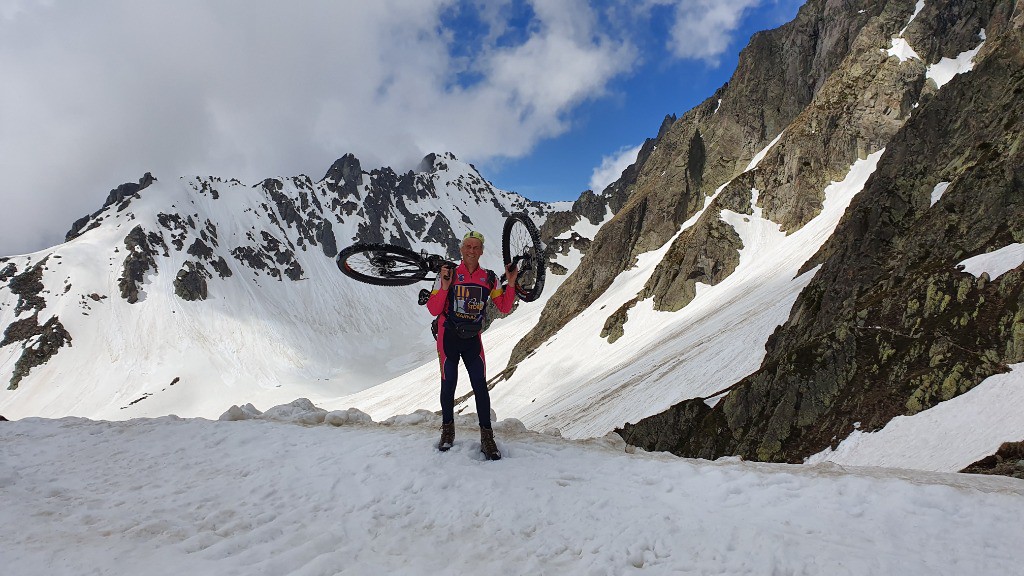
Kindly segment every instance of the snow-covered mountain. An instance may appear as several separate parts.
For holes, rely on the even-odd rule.
[[[332,256],[356,237],[454,254],[457,238],[471,226],[488,235],[484,265],[497,269],[501,221],[510,210],[529,210],[550,249],[551,271],[544,297],[495,322],[484,335],[494,410],[533,429],[578,439],[619,431],[631,444],[686,456],[882,464],[954,472],[1024,437],[1024,418],[1005,409],[1008,388],[1024,386],[1024,228],[1022,131],[1016,111],[1024,108],[1024,1],[969,0],[808,1],[791,24],[753,36],[730,83],[681,117],[669,116],[618,181],[597,194],[587,191],[571,205],[542,205],[492,188],[477,171],[448,155],[427,157],[418,172],[362,171],[354,157],[341,158],[319,183],[305,177],[267,180],[254,186],[211,178],[138,182],[114,190],[103,209],[75,224],[68,242],[51,250],[0,260],[0,380],[11,383],[0,395],[0,414],[110,418],[168,414],[214,416],[231,404],[274,405],[303,396],[332,411],[356,407],[377,419],[438,408],[438,367],[424,312],[414,304],[417,287],[385,289],[358,284],[338,274]],[[474,409],[469,396],[459,399],[459,412]]]
[[[619,428],[629,443],[706,459],[727,455],[798,462],[810,458],[870,464],[876,452],[860,452],[855,446],[886,442],[888,424],[919,429],[917,444],[901,441],[902,451],[885,464],[956,471],[1024,437],[1024,419],[1006,415],[995,387],[1020,383],[1024,349],[1021,290],[1024,283],[1020,127],[1011,111],[1023,108],[1021,80],[1023,3],[894,0],[867,4],[810,0],[791,24],[753,37],[731,82],[680,119],[670,115],[633,165],[603,195],[628,199],[594,236],[585,257],[549,300],[532,328],[492,345],[504,371],[492,381],[492,402],[499,414],[516,417],[533,429],[555,428],[572,438],[597,437]],[[431,403],[431,370],[427,366],[347,399],[378,417]],[[974,414],[983,424],[965,427],[957,411]]]
[[[334,258],[338,250],[356,240],[386,242],[455,257],[464,230],[479,229],[488,239],[484,265],[501,270],[500,235],[506,214],[525,210],[540,224],[555,206],[537,203],[493,187],[472,167],[447,154],[427,156],[418,171],[398,174],[388,168],[365,172],[350,154],[337,161],[319,182],[308,177],[274,178],[253,185],[209,176],[162,180],[147,175],[139,182],[116,187],[101,210],[75,223],[66,243],[37,253],[0,259],[0,326],[4,331],[0,356],[0,413],[8,417],[77,415],[100,419],[173,414],[217,416],[225,403],[333,396],[360,390],[410,370],[434,357],[428,315],[416,302],[416,292],[427,284],[397,288],[382,288],[358,283],[339,274]]]

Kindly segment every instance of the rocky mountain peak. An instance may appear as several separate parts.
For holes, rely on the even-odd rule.
[[[130,362],[165,362],[159,344],[139,341],[124,342],[119,332],[145,334],[159,324],[158,339],[191,343],[200,333],[220,342],[237,337],[222,331],[242,320],[262,331],[283,321],[274,310],[287,310],[304,325],[318,327],[313,334],[291,337],[288,333],[305,329],[272,327],[266,338],[267,358],[290,364],[279,355],[293,349],[326,365],[344,365],[343,357],[354,358],[352,350],[322,351],[320,342],[340,329],[363,334],[351,344],[378,336],[380,318],[368,317],[352,328],[350,316],[373,315],[357,301],[365,295],[338,272],[334,259],[340,248],[355,242],[383,242],[455,256],[463,230],[472,227],[498,239],[505,215],[526,210],[542,223],[548,207],[494,187],[471,166],[446,153],[430,155],[430,171],[397,173],[388,166],[363,172],[359,159],[349,153],[336,160],[318,183],[305,176],[269,178],[253,185],[216,177],[187,177],[160,182],[150,174],[112,189],[102,207],[74,224],[65,244],[49,249],[42,260],[20,257],[6,258],[0,267],[0,327],[4,333],[0,362],[9,368],[10,389],[50,385],[40,371],[57,370],[66,363],[86,363],[89,355],[135,354]],[[409,303],[391,304],[407,339],[417,334]],[[197,362],[219,362],[216,343],[206,352],[197,352]],[[252,369],[283,373],[259,358]],[[120,331],[109,337],[84,338],[111,330]],[[117,348],[134,352],[113,352],[103,347],[112,341]],[[137,384],[126,383],[109,389],[137,389]],[[255,318],[243,310],[265,310]],[[301,310],[292,309],[295,297]]]
[[[322,180],[327,181],[332,181],[336,183],[345,183],[358,181],[362,174],[362,169],[359,161],[353,154],[349,153],[335,161],[325,174]]]

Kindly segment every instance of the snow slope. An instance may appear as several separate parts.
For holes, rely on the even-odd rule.
[[[711,462],[644,453],[628,454],[613,440],[572,441],[523,430],[519,423],[506,419],[497,425],[502,462],[481,461],[470,415],[461,417],[455,448],[449,453],[436,452],[437,416],[413,413],[385,424],[358,422],[353,411],[318,415],[338,425],[311,424],[309,406],[300,402],[266,411],[276,417],[223,422],[170,417],[111,422],[71,419],[0,422],[0,551],[5,573],[56,576],[135,574],[298,575],[595,574],[846,575],[895,574],[899,575],[1021,574],[1024,534],[1024,483],[1014,479],[819,465],[767,465],[727,459]]]
[[[36,346],[36,339],[0,347],[0,411],[7,418],[79,416],[108,419],[177,414],[215,418],[224,405],[241,402],[281,403],[299,396],[320,398],[358,391],[420,366],[435,355],[430,343],[429,323],[416,303],[416,292],[428,284],[394,288],[374,287],[345,278],[319,245],[311,245],[298,228],[323,219],[332,222],[336,245],[349,246],[368,222],[368,207],[359,205],[386,175],[363,173],[348,208],[338,207],[339,195],[326,184],[303,177],[278,179],[280,196],[292,199],[297,216],[274,200],[265,182],[254,186],[214,178],[185,178],[154,182],[126,205],[114,204],[92,219],[101,225],[66,243],[39,253],[9,258],[0,267],[16,266],[19,274],[42,262],[42,310],[20,310],[6,282],[0,282],[0,329],[38,313],[39,325],[56,316],[71,335],[71,343],[21,381],[17,390],[5,390],[24,347]],[[501,270],[500,239],[505,212],[528,210],[540,224],[539,206],[513,193],[495,189],[470,166],[447,154],[437,157],[435,169],[415,175],[413,191],[393,192],[377,229],[385,239],[406,238],[415,249],[444,254],[445,248],[426,237],[426,227],[437,218],[452,223],[456,230],[475,228],[488,238],[488,264]],[[222,257],[231,277],[211,276],[207,300],[187,302],[175,294],[175,275],[187,262],[200,261],[188,247],[203,238],[216,257]],[[135,226],[158,238],[154,269],[147,270],[137,303],[127,303],[117,289],[127,252],[124,239]],[[283,247],[263,260],[268,269],[254,267],[235,255],[237,250],[265,251],[276,245]],[[297,281],[285,277],[286,247],[302,273]],[[414,232],[414,219],[423,219],[423,229]]]
[[[600,437],[625,424],[662,411],[688,398],[711,396],[759,368],[768,336],[786,319],[798,294],[813,275],[813,271],[798,276],[798,270],[833,233],[847,206],[872,173],[884,149],[853,165],[844,180],[826,187],[823,211],[802,229],[788,236],[756,210],[752,216],[721,210],[720,217],[736,229],[744,244],[738,268],[717,286],[698,285],[697,298],[678,312],[654,311],[652,300],[641,301],[630,311],[624,336],[612,344],[599,336],[607,317],[624,303],[637,296],[672,243],[672,238],[659,249],[640,256],[635,267],[621,274],[596,302],[575,318],[515,369],[509,380],[496,383],[491,393],[492,405],[499,415],[519,419],[530,429],[558,428],[564,436],[574,438]],[[438,409],[436,363],[431,363],[381,385],[328,403],[333,407],[355,406],[378,418],[418,408]],[[489,366],[508,358],[512,347],[535,323],[531,316],[506,332],[490,331],[484,334]],[[526,304],[505,322],[526,314]],[[682,225],[680,232],[694,224],[701,213]],[[755,202],[758,190],[750,190]]]

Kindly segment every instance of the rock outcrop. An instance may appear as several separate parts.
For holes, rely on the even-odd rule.
[[[601,229],[580,266],[549,301],[536,328],[516,346],[509,364],[516,364],[604,293],[617,275],[631,266],[638,255],[659,247],[675,235],[683,223],[705,208],[705,199],[745,171],[753,157],[802,116],[815,99],[841,91],[848,86],[837,84],[835,72],[844,66],[864,66],[848,60],[864,53],[863,44],[897,33],[914,8],[907,2],[892,2],[854,7],[845,2],[812,0],[801,8],[795,20],[777,29],[756,34],[740,55],[738,67],[729,83],[679,119],[666,118],[657,137],[644,144],[636,163],[608,188],[618,197],[628,198],[612,220]],[[820,182],[829,176],[821,158],[809,163],[800,150],[800,141],[794,138],[772,161],[787,168],[775,178],[787,181],[792,207],[784,202],[765,211],[788,219],[793,212],[793,227],[814,214],[814,200],[801,200],[802,196],[814,197],[820,210]],[[716,248],[712,259],[693,245],[675,247],[645,297],[656,297],[661,306],[673,308],[684,303],[686,296],[669,296],[667,291],[714,269],[724,272],[737,257]],[[803,120],[807,131],[836,129],[855,115],[843,101]],[[864,135],[839,148],[828,162],[846,168],[862,152],[879,143]],[[683,244],[722,233],[721,227],[710,217],[702,224],[706,229],[675,242]],[[873,63],[886,60],[882,55],[871,55]],[[858,133],[862,125],[855,123],[850,130]],[[828,141],[817,147],[832,149]],[[778,172],[770,169],[763,178]]]
[[[896,416],[914,414],[970,390],[986,377],[1008,370],[1006,365],[1024,360],[1024,272],[1019,267],[991,280],[986,273],[976,277],[957,268],[959,261],[1024,241],[1024,133],[1016,111],[1024,109],[1024,37],[1020,24],[1021,2],[930,2],[904,32],[922,59],[900,62],[884,53],[885,61],[871,63],[878,51],[869,44],[846,58],[840,76],[825,79],[814,100],[827,106],[807,109],[794,123],[792,131],[812,165],[844,162],[841,152],[858,154],[884,147],[877,169],[851,205],[835,233],[802,271],[821,266],[799,297],[787,322],[769,339],[761,369],[736,384],[712,409],[700,398],[679,403],[667,411],[622,428],[621,435],[636,446],[707,458],[734,454],[750,459],[795,462],[836,444],[858,426],[861,431],[877,431]],[[821,200],[783,185],[787,173],[798,180],[788,153],[785,162],[769,154],[756,170],[774,192],[763,199],[764,211],[789,230],[802,225]],[[954,78],[939,90],[925,66],[979,45],[981,28],[988,36],[971,72]],[[833,103],[850,112],[849,123],[818,143],[814,139]],[[870,24],[858,42],[886,38],[893,25]],[[850,98],[858,73],[871,65],[870,82]],[[796,142],[783,138],[780,150],[791,150]],[[939,199],[933,194],[940,182],[946,191]],[[881,14],[900,3],[888,2]]]

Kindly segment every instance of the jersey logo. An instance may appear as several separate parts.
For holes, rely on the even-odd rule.
[[[455,287],[453,311],[456,318],[473,321],[477,320],[484,309],[486,302],[485,289],[479,285],[458,285]]]

